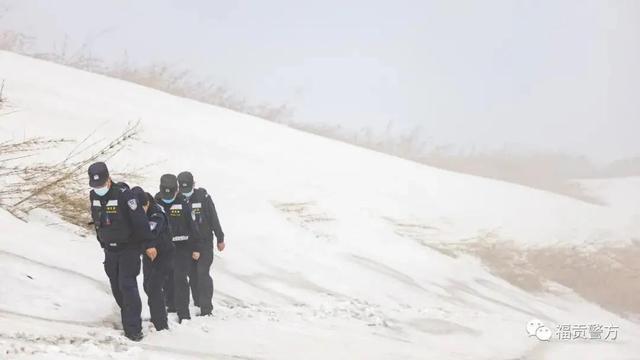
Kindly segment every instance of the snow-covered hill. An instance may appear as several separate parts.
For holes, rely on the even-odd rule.
[[[151,164],[141,185],[155,192],[161,173],[191,170],[198,184],[213,192],[229,245],[214,261],[215,317],[173,325],[170,333],[149,333],[141,344],[129,343],[114,328],[117,318],[102,269],[101,251],[92,237],[80,237],[53,215],[37,209],[25,223],[0,210],[0,282],[0,357],[19,358],[169,359],[184,358],[317,359],[426,359],[635,358],[640,352],[640,327],[584,299],[566,287],[550,283],[546,292],[529,293],[493,274],[477,257],[439,251],[437,244],[460,244],[492,234],[492,238],[510,241],[523,249],[562,246],[627,246],[640,232],[637,206],[598,206],[516,185],[439,170],[298,131],[246,115],[176,97],[136,85],[0,51],[0,78],[6,79],[6,96],[13,113],[0,119],[0,139],[30,136],[64,137],[79,140],[96,131],[96,138],[114,138],[131,121],[141,120],[143,139],[108,162],[114,171]],[[539,341],[525,334],[525,324],[532,318],[539,318],[549,325],[599,323],[621,327],[616,341]],[[52,161],[65,155],[74,144],[46,154]]]

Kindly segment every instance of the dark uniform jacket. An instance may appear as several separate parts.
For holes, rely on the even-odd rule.
[[[218,243],[224,242],[224,235],[214,203],[211,197],[204,188],[197,188],[192,195],[188,198],[188,202],[190,205],[194,214],[194,220],[204,241],[213,241],[214,233]]]
[[[110,249],[117,249],[130,246],[139,246],[141,241],[145,241],[152,238],[149,228],[148,220],[143,208],[137,201],[126,184],[120,183],[114,183],[109,190],[104,196],[98,196],[93,190],[90,192],[91,212],[93,223],[95,227],[97,238],[103,248]]]
[[[150,203],[147,212],[150,230],[153,238],[145,242],[144,247],[146,249],[154,247],[161,251],[165,250],[173,246],[172,241],[172,237],[168,218],[161,206],[155,203]]]
[[[191,206],[182,194],[178,194],[172,203],[168,204],[163,201],[160,192],[155,197],[158,204],[163,208],[168,220],[171,231],[171,239],[176,247],[189,246],[193,252],[200,252],[201,239],[197,228],[195,224]]]

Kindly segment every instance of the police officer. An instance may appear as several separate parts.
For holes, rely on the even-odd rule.
[[[134,341],[140,341],[143,337],[141,326],[141,303],[136,278],[140,271],[140,262],[141,242],[151,238],[148,221],[143,209],[125,184],[121,183],[115,183],[111,180],[107,166],[102,162],[96,162],[88,168],[89,184],[92,189],[90,193],[91,214],[97,237],[105,253],[104,268],[109,279],[113,295],[121,311],[121,317],[125,336]]]
[[[171,231],[171,237],[175,247],[175,252],[173,274],[173,283],[167,282],[166,287],[170,294],[173,290],[174,305],[180,322],[186,319],[190,319],[189,304],[189,290],[188,278],[191,264],[193,260],[197,260],[200,256],[200,242],[201,240],[193,220],[191,208],[185,197],[178,192],[178,185],[176,176],[172,174],[166,174],[161,177],[160,184],[160,191],[156,196],[156,200],[163,208],[168,217]]]
[[[139,187],[135,187],[131,190],[140,206],[142,206],[148,218],[150,230],[154,237],[144,242],[143,269],[144,279],[143,283],[144,289],[147,295],[151,318],[151,321],[157,331],[168,329],[167,312],[163,287],[165,280],[171,273],[174,258],[175,248],[171,240],[171,236],[167,217],[162,208],[157,204],[152,196]]]
[[[213,290],[213,281],[210,272],[214,256],[213,241],[215,235],[218,250],[223,251],[225,247],[224,236],[215,206],[211,197],[204,188],[195,188],[195,184],[193,176],[190,172],[186,171],[178,174],[178,180],[180,192],[188,201],[191,206],[199,233],[203,242],[200,251],[200,258],[194,261],[191,271],[190,282],[195,305],[200,307],[201,311],[200,316],[207,316],[211,315],[213,308],[212,302]]]

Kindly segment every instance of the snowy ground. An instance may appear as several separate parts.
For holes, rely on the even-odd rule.
[[[598,206],[516,185],[439,170],[304,133],[261,120],[112,79],[0,51],[0,78],[6,79],[6,96],[14,113],[0,119],[0,139],[33,136],[63,137],[80,140],[97,130],[97,139],[109,139],[120,133],[129,121],[141,120],[143,140],[109,162],[111,169],[129,169],[153,163],[141,185],[154,192],[161,173],[192,170],[198,183],[213,192],[229,245],[214,261],[215,317],[173,325],[171,332],[155,333],[150,329],[140,345],[125,341],[117,327],[118,317],[102,269],[101,251],[93,237],[84,237],[51,214],[36,209],[25,224],[0,209],[0,273],[0,358],[37,359],[175,359],[179,358],[250,359],[533,359],[552,358],[635,359],[640,352],[640,328],[630,315],[598,305],[570,283],[545,280],[544,287],[535,291],[519,285],[474,252],[447,252],[480,241],[507,241],[520,251],[557,248],[586,249],[632,246],[640,233],[639,191],[637,179],[585,182],[609,204]],[[526,335],[525,324],[536,317],[552,329],[561,324],[602,324],[621,327],[616,341],[579,340],[542,342]],[[67,147],[45,155],[53,161],[69,151]]]

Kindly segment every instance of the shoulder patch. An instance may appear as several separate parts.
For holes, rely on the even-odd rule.
[[[134,211],[136,210],[138,206],[137,201],[136,199],[129,199],[127,203],[129,207],[132,211]]]
[[[153,221],[149,221],[150,230],[152,231],[155,230],[158,224],[157,222]]]

